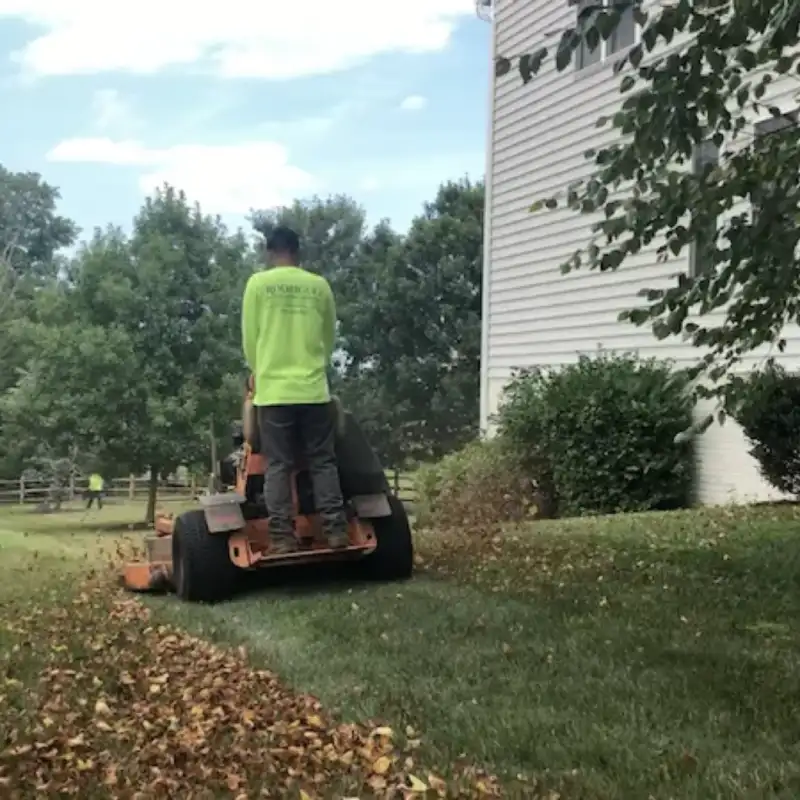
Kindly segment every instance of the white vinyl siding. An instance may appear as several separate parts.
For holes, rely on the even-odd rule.
[[[557,366],[574,361],[580,353],[592,353],[598,350],[637,351],[640,355],[671,359],[682,365],[693,363],[696,353],[677,337],[658,342],[648,329],[617,321],[618,312],[640,304],[638,289],[668,285],[674,272],[689,269],[690,248],[662,264],[655,259],[658,243],[627,259],[620,271],[603,274],[582,270],[563,276],[558,267],[577,249],[588,244],[590,219],[566,209],[530,214],[529,207],[536,200],[564,189],[569,182],[590,175],[592,164],[584,159],[585,150],[601,148],[614,140],[614,131],[594,127],[598,116],[613,114],[619,103],[619,80],[608,63],[556,73],[552,55],[560,31],[576,22],[576,8],[565,0],[495,0],[494,47],[498,55],[520,55],[548,42],[551,54],[539,75],[524,87],[516,70],[496,80],[490,105],[492,126],[487,159],[487,227],[482,376],[482,428],[487,428],[513,369],[537,365]],[[721,428],[715,425],[698,440],[698,500],[707,503],[764,499],[775,495],[760,478],[741,431],[730,421]],[[789,110],[796,87],[791,80],[774,82],[771,102]],[[800,345],[797,330],[788,334],[787,361],[796,363]],[[758,363],[754,356],[747,365]]]

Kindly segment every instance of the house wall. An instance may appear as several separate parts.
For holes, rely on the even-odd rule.
[[[589,218],[566,209],[530,214],[531,202],[565,188],[568,183],[589,175],[592,167],[583,155],[588,148],[601,148],[614,140],[614,131],[594,127],[598,116],[613,114],[619,103],[619,80],[608,63],[577,71],[571,68],[558,74],[551,57],[537,77],[525,87],[515,70],[494,82],[491,103],[491,130],[487,166],[486,265],[483,327],[484,341],[481,382],[481,426],[491,432],[491,418],[499,404],[503,388],[515,368],[537,365],[559,366],[576,360],[579,354],[604,350],[637,352],[642,356],[672,359],[680,365],[693,364],[698,352],[678,339],[656,340],[648,329],[617,321],[617,313],[638,304],[637,290],[670,284],[670,276],[688,268],[688,252],[661,264],[656,260],[657,243],[629,258],[618,272],[602,274],[582,270],[563,276],[558,266],[589,240]],[[708,504],[766,499],[777,496],[760,477],[741,430],[729,420],[722,428],[715,423],[698,441],[698,501]],[[555,45],[559,33],[575,21],[575,9],[564,0],[495,0],[494,47],[496,54],[515,55],[528,52],[545,42]],[[795,85],[789,80],[774,84],[772,101],[788,111],[797,105]],[[786,362],[800,367],[800,331],[787,331]]]

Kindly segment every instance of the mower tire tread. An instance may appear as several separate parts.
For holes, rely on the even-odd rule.
[[[413,539],[407,512],[403,503],[395,495],[389,495],[388,500],[392,511],[391,516],[371,520],[375,531],[377,546],[374,552],[363,560],[364,577],[378,581],[397,581],[409,579],[412,575],[414,562]]]
[[[176,593],[183,601],[211,603],[227,600],[235,593],[240,577],[240,570],[230,559],[227,534],[211,534],[208,529],[204,512],[198,509],[186,512],[177,517],[173,537],[173,574]]]

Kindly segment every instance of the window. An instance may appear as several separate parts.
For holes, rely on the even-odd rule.
[[[780,144],[788,132],[797,130],[799,111],[795,110],[776,117],[772,116],[754,125],[755,138],[770,137],[772,143]],[[754,220],[756,224],[758,215],[763,212],[767,219],[777,217],[781,190],[779,177],[778,181],[766,181],[761,183],[758,190],[751,193]],[[786,175],[787,180],[794,181],[795,175]]]
[[[703,225],[690,245],[689,258],[690,277],[696,277],[714,264],[711,254],[716,247],[718,230],[717,219],[713,218]],[[706,140],[695,147],[692,162],[692,172],[696,175],[703,175],[707,169],[715,167],[719,162],[719,148],[710,140]]]
[[[601,8],[620,9],[621,15],[618,26],[607,40],[601,38],[593,49],[584,37],[575,53],[576,61],[576,68],[580,70],[609,59],[616,53],[622,52],[634,44],[636,40],[637,28],[633,12],[638,0],[570,0],[577,7],[577,17],[576,30],[586,32],[594,25]]]

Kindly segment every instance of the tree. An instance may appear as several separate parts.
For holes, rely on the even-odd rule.
[[[55,257],[59,250],[72,244],[79,231],[72,221],[57,214],[56,205],[60,197],[58,190],[46,182],[36,173],[13,173],[0,164],[0,251],[3,255],[3,294],[13,290],[21,279],[35,286],[56,275],[58,263]]]
[[[658,254],[664,261],[693,242],[705,245],[708,267],[695,277],[679,274],[670,288],[643,290],[645,305],[621,315],[636,325],[650,324],[656,337],[683,336],[699,349],[694,373],[698,394],[734,398],[743,385],[731,372],[744,355],[771,343],[783,350],[782,333],[787,323],[797,322],[800,315],[800,262],[798,258],[800,199],[800,142],[795,121],[769,102],[771,87],[781,77],[799,74],[800,4],[767,0],[744,2],[678,0],[650,17],[634,4],[635,20],[645,27],[640,41],[618,65],[624,102],[617,114],[597,121],[618,130],[621,138],[611,146],[586,154],[595,167],[590,179],[568,188],[564,196],[539,200],[533,210],[563,205],[592,216],[593,240],[564,264],[564,271],[585,267],[602,271],[618,269],[628,257],[655,240],[663,241]],[[593,9],[597,20],[582,33],[572,28],[562,34],[555,55],[557,69],[564,70],[581,41],[609,37],[623,9],[610,10]],[[698,146],[710,139],[723,152],[719,165],[696,175],[684,168]],[[548,54],[543,46],[516,59],[524,82],[533,80]],[[771,134],[754,139],[747,133],[754,118],[766,113],[774,120]],[[657,48],[682,33],[691,33],[690,41],[678,51],[658,55]],[[511,71],[512,58],[500,57],[495,68],[499,76]],[[703,242],[711,222],[720,219],[717,241]]]
[[[118,326],[100,327],[76,321],[67,324],[50,326],[42,324],[36,325],[37,351],[21,373],[20,381],[0,399],[0,410],[6,423],[6,433],[14,442],[21,460],[29,464],[42,461],[42,453],[50,460],[69,459],[74,462],[77,454],[96,462],[95,466],[110,476],[127,467],[129,443],[141,433],[141,405],[146,404],[145,387],[131,379],[140,371],[140,361],[126,332]]]
[[[0,396],[16,383],[19,371],[37,346],[29,322],[52,311],[57,292],[56,279],[62,260],[58,258],[60,249],[72,245],[78,232],[74,223],[57,213],[58,190],[46,182],[36,173],[15,173],[0,165],[0,365]],[[5,421],[0,413],[0,474],[19,476],[22,465],[16,443],[5,432]]]
[[[343,384],[343,398],[367,398],[367,425],[385,460],[397,467],[410,460],[434,458],[461,446],[478,432],[478,418],[483,211],[484,185],[464,181],[443,183],[434,199],[412,223],[407,236],[398,238],[384,222],[365,240],[360,251],[359,292],[364,299],[357,314],[341,323],[342,345],[348,357]]]
[[[146,517],[149,522],[154,518],[157,481],[180,465],[205,464],[209,443],[222,423],[227,434],[229,420],[239,413],[239,397],[233,396],[232,385],[241,385],[244,369],[239,338],[239,308],[245,281],[253,269],[252,254],[242,233],[229,234],[221,222],[190,206],[184,195],[167,186],[145,201],[129,238],[116,228],[95,232],[93,239],[82,248],[69,271],[69,323],[51,329],[11,401],[21,428],[26,407],[35,412],[42,434],[63,448],[76,447],[91,453],[100,464],[129,472],[149,471],[151,479]]]

